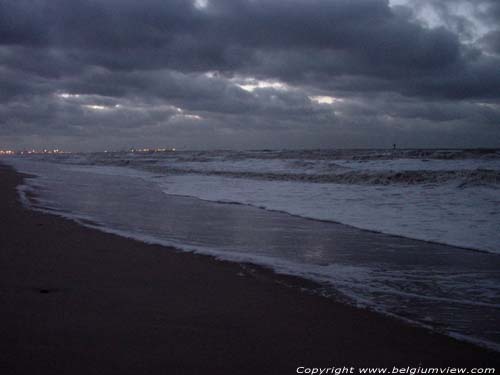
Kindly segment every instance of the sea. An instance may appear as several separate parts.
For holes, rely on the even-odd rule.
[[[20,200],[30,208],[63,216],[94,228],[147,242],[172,246],[180,250],[210,255],[225,260],[268,267],[280,274],[292,275],[317,282],[319,286],[314,292],[366,309],[397,318],[455,338],[500,351],[500,149],[385,149],[319,150],[288,150],[134,151],[23,155],[1,159],[30,176],[18,189]]]

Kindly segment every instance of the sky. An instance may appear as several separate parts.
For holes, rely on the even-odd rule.
[[[63,0],[0,0],[0,148],[26,149],[57,148],[72,151],[118,150],[134,147],[174,147],[179,149],[343,148],[390,147],[395,143],[401,147],[500,147],[500,0]]]

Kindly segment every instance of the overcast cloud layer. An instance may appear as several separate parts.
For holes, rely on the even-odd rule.
[[[95,150],[137,147],[217,148],[332,147],[390,147],[394,142],[403,147],[500,147],[500,2],[495,0],[274,0],[0,0],[0,148],[62,148],[70,150]]]

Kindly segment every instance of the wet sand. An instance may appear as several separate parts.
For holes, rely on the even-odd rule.
[[[323,367],[342,366],[442,366],[499,367],[500,354],[421,329],[378,314],[348,306],[327,298],[302,292],[301,286],[315,287],[304,281],[275,275],[265,269],[218,261],[209,257],[179,252],[174,249],[148,244],[93,230],[56,216],[26,210],[18,201],[15,188],[23,179],[9,167],[0,166],[0,307],[0,374],[294,374],[299,366]]]

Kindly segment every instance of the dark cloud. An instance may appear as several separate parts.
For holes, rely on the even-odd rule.
[[[326,146],[371,146],[389,145],[394,137],[423,146],[437,133],[447,145],[457,145],[457,134],[467,134],[469,146],[498,145],[500,65],[498,26],[500,6],[493,0],[459,1],[462,6],[472,10],[471,15],[454,13],[450,1],[427,0],[392,6],[384,0],[210,0],[205,3],[186,0],[101,0],[20,0],[0,2],[0,137],[8,145],[59,142],[58,146],[99,148],[134,144],[176,139],[190,147],[255,147],[259,145],[305,147]],[[432,9],[441,21],[440,25],[427,25],[420,15],[425,6]],[[317,99],[326,96],[343,100]]]
[[[480,39],[480,43],[484,46],[485,50],[491,53],[495,54],[500,55],[500,29],[496,30],[494,30],[489,32]]]

